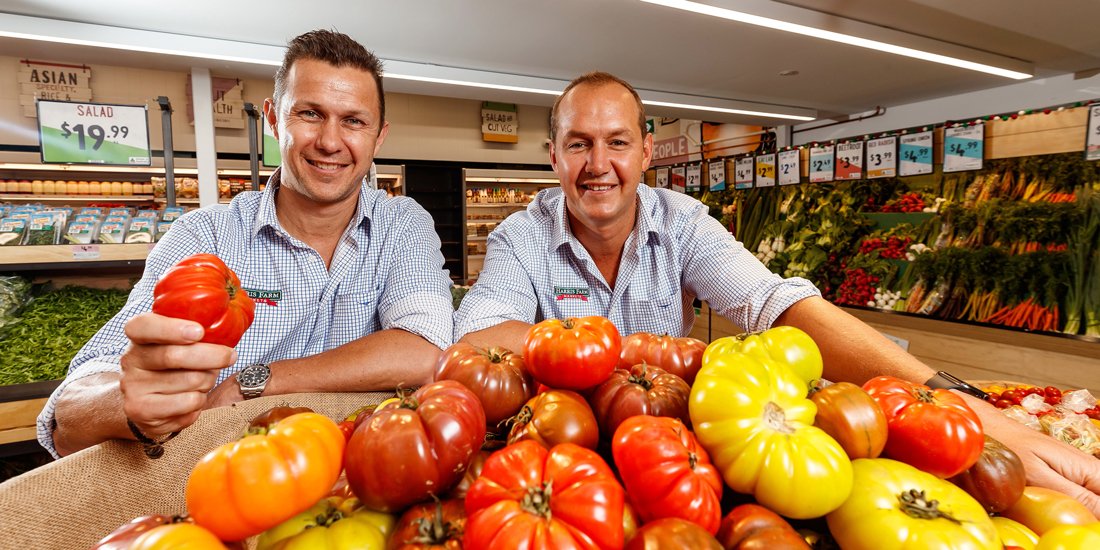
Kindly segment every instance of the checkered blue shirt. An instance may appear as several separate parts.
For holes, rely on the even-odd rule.
[[[686,336],[694,325],[695,315],[692,303],[695,296],[706,301],[717,312],[747,330],[766,330],[787,307],[802,299],[820,294],[810,281],[800,278],[784,279],[771,272],[709,214],[706,206],[691,196],[639,184],[637,225],[626,241],[615,287],[610,288],[587,251],[573,235],[565,214],[565,200],[560,187],[541,191],[527,209],[510,216],[488,236],[485,263],[476,283],[465,296],[455,318],[456,338],[509,320],[536,322],[546,319],[597,315],[609,318],[623,335],[641,332]]]
[[[442,267],[444,260],[431,216],[419,205],[407,197],[388,198],[384,192],[361,186],[358,209],[336,249],[329,269],[315,250],[283,230],[276,216],[274,199],[279,180],[277,171],[264,192],[243,192],[228,205],[214,205],[190,212],[177,220],[147,257],[144,274],[129,296],[127,304],[74,356],[67,377],[51,396],[37,420],[39,442],[56,457],[51,434],[55,401],[71,381],[99,372],[119,372],[119,360],[129,343],[122,329],[130,318],[151,309],[153,288],[163,273],[180,260],[196,253],[215,253],[240,277],[243,287],[263,294],[256,304],[255,320],[238,345],[238,361],[218,374],[219,383],[249,364],[314,355],[383,329],[398,328],[421,336],[442,349],[450,345],[453,334],[453,310],[449,277]]]

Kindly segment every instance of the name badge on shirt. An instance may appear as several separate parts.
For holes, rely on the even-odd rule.
[[[265,304],[271,306],[278,306],[278,302],[282,299],[282,290],[271,290],[253,289],[245,288],[247,295],[255,302],[259,304]]]
[[[578,299],[582,301],[588,301],[589,295],[589,288],[585,287],[563,287],[555,286],[554,289],[555,300],[560,301],[566,299]]]

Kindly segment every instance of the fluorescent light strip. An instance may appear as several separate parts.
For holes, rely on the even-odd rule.
[[[128,44],[121,44],[73,38],[65,38],[53,36],[12,32],[8,31],[0,31],[0,37],[6,37],[75,45],[144,52],[149,53],[199,58],[231,62],[236,62],[274,66],[281,66],[281,60],[277,60],[231,56],[205,52],[201,53]]]
[[[645,2],[725,19],[842,43],[928,61],[1019,80],[1031,78],[1033,75],[919,50],[802,25],[717,7],[686,0],[641,0]]]
[[[641,103],[649,105],[693,110],[776,118],[803,121],[813,121],[814,117],[760,111],[756,111],[677,103],[643,99]],[[386,73],[386,78],[393,78],[444,84],[474,87],[551,95],[560,95],[562,91],[495,84],[439,78]]]

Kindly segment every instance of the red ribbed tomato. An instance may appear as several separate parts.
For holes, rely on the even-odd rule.
[[[490,431],[495,431],[499,423],[515,415],[535,392],[535,385],[525,368],[522,357],[504,348],[494,347],[485,350],[460,341],[445,350],[438,363],[435,374],[435,380],[455,380],[471,390],[480,400],[485,411],[487,427]]]
[[[591,316],[564,320],[548,319],[534,325],[528,331],[525,338],[524,358],[528,369],[533,377],[541,383],[556,389],[583,390],[596,386],[606,380],[618,364],[621,350],[621,338],[614,324],[604,317]]]
[[[623,339],[622,349],[620,357],[620,368],[629,369],[636,364],[646,364],[658,367],[681,378],[690,386],[702,364],[702,357],[707,344],[694,338],[686,337],[679,338],[666,335],[657,335],[649,333],[635,333]]]
[[[181,261],[167,271],[154,287],[153,312],[163,316],[192,320],[202,325],[205,332],[201,341],[234,347],[254,319],[254,303],[243,289],[237,275],[224,264],[221,259],[212,254],[196,254]]]
[[[614,434],[619,425],[626,419],[636,415],[646,415],[678,418],[689,426],[688,401],[690,386],[676,375],[670,374],[657,367],[640,364],[632,367],[628,370],[616,369],[608,380],[601,384],[594,390],[589,399],[598,422],[601,433],[609,435]]]
[[[482,444],[486,433],[484,412],[478,397],[461,384],[452,380],[443,380],[423,386],[413,394],[380,405],[368,419],[357,427],[348,444],[345,467],[348,483],[364,505],[371,509],[388,512],[399,511],[414,503],[428,499],[433,495],[443,495],[457,482]]]
[[[530,439],[548,448],[564,443],[571,443],[594,450],[599,442],[599,429],[597,421],[588,403],[577,393],[566,390],[549,390],[535,396],[525,405],[514,419],[508,438],[509,444]]]

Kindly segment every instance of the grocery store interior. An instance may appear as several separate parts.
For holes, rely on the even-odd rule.
[[[383,58],[389,135],[376,160],[375,186],[417,200],[433,216],[450,276],[459,286],[474,283],[484,259],[487,234],[507,215],[523,208],[539,190],[558,185],[548,161],[548,115],[554,99],[572,78],[590,70],[606,70],[634,84],[644,100],[657,147],[645,182],[696,196],[775,273],[810,277],[832,301],[893,338],[925,363],[968,379],[1100,390],[1100,264],[1100,209],[1074,197],[1100,194],[1100,161],[1100,127],[1100,73],[1100,2],[1086,0],[706,1],[609,0],[344,2],[340,1],[186,2],[7,0],[0,7],[0,206],[13,219],[17,207],[70,208],[71,225],[84,207],[98,208],[92,229],[73,230],[59,222],[44,234],[23,223],[0,253],[0,465],[45,459],[34,440],[34,419],[76,349],[119,307],[172,212],[229,201],[237,193],[261,186],[276,164],[260,120],[249,113],[267,99],[288,38],[319,27],[348,33]],[[148,159],[132,166],[46,159],[38,100],[145,107]],[[705,341],[741,331],[700,303],[694,336]],[[929,162],[903,163],[909,136],[928,135]],[[945,160],[945,144],[971,139],[981,145],[979,156]],[[860,171],[840,177],[842,153],[858,145]],[[888,171],[873,172],[872,159],[887,152],[895,156]],[[794,180],[773,179],[784,158],[794,163]],[[824,177],[813,166],[823,158],[835,167]]]

